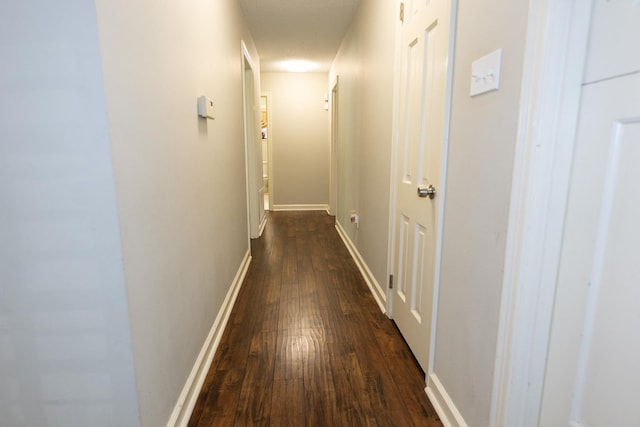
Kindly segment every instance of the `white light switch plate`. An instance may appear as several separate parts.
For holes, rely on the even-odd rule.
[[[478,59],[472,63],[471,72],[470,96],[473,96],[499,89],[499,85],[501,64],[502,49],[499,49],[483,57]]]

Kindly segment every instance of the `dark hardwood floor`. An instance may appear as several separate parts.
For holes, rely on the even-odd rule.
[[[334,219],[323,212],[271,212],[264,236],[252,242],[253,259],[189,423],[189,427],[246,425],[297,426],[442,426],[424,391],[424,375],[392,321],[382,314],[334,227]]]

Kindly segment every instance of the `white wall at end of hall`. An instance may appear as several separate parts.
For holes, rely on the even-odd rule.
[[[261,75],[261,90],[271,93],[269,114],[271,119],[270,140],[272,152],[273,170],[274,177],[270,177],[273,190],[273,205],[327,205],[329,201],[329,152],[330,148],[329,129],[329,112],[324,109],[324,97],[327,92],[327,73],[308,73],[268,72]]]

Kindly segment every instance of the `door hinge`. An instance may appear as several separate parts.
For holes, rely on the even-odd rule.
[[[393,275],[389,275],[389,289],[393,289]]]
[[[399,17],[401,22],[404,22],[404,2],[401,2],[399,6],[400,6],[399,11]]]

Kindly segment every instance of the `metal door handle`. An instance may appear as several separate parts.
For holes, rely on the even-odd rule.
[[[418,186],[417,189],[417,194],[418,196],[424,198],[424,197],[428,197],[433,200],[436,194],[436,190],[434,186],[432,185],[428,185],[430,186]]]

